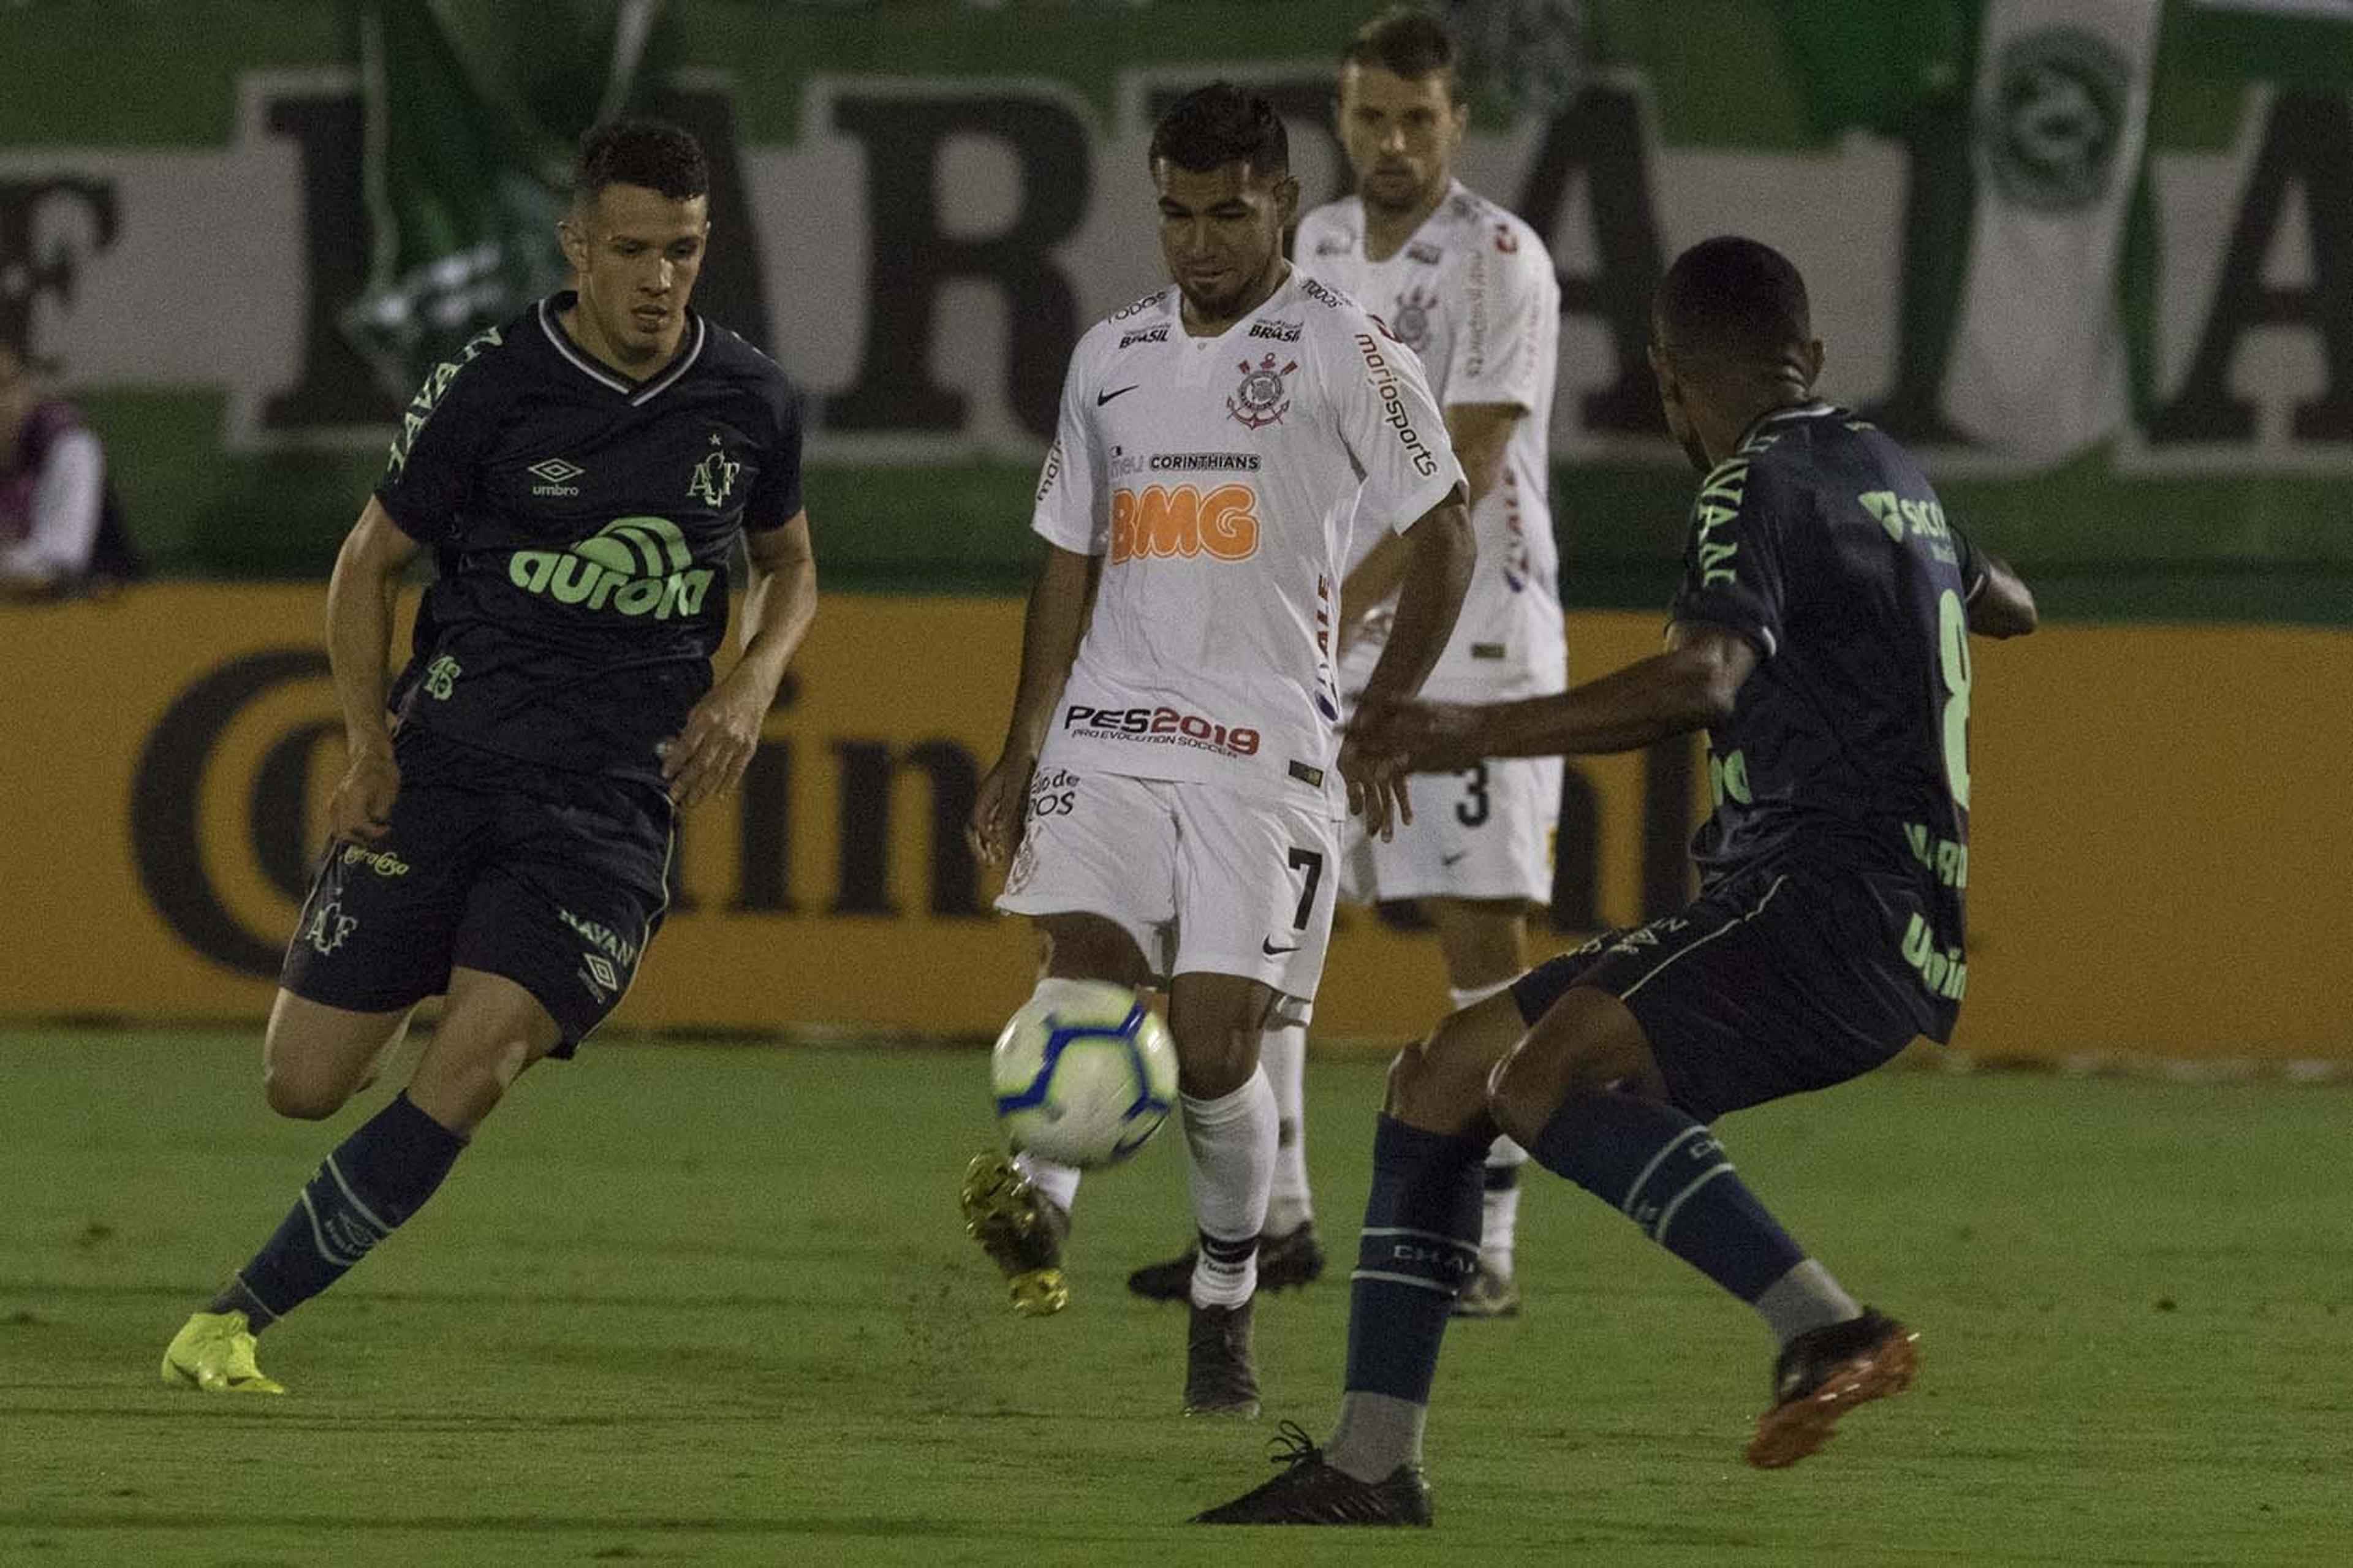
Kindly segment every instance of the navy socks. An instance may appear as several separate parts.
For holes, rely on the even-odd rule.
[[[1672,1105],[1620,1092],[1603,1091],[1572,1095],[1563,1103],[1529,1148],[1536,1161],[1624,1212],[1651,1237],[1739,1299],[1752,1304],[1807,1257],[1746,1188],[1708,1129]]]
[[[1477,1268],[1484,1163],[1490,1139],[1483,1125],[1478,1137],[1440,1134],[1416,1128],[1385,1115],[1378,1120],[1374,1148],[1374,1168],[1352,1290],[1345,1388],[1426,1405],[1445,1326],[1457,1294]]]
[[[419,1110],[403,1092],[339,1145],[302,1187],[295,1205],[269,1240],[212,1304],[211,1310],[242,1310],[256,1331],[328,1288],[395,1228],[413,1215],[435,1192],[467,1142]]]

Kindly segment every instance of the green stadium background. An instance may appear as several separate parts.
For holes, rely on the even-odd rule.
[[[1011,664],[1009,595],[1028,572],[1027,500],[1063,358],[1085,322],[1155,285],[1141,152],[1155,104],[1214,71],[1263,85],[1292,117],[1311,197],[1337,188],[1324,94],[1357,5],[761,5],[678,0],[653,14],[607,4],[196,4],[45,5],[0,12],[0,333],[29,342],[101,429],[134,536],[171,586],[6,621],[11,736],[58,722],[89,665],[135,630],[161,663],[100,718],[83,762],[37,775],[12,740],[12,794],[100,803],[91,851],[130,900],[155,879],[121,854],[164,710],[235,661],[300,646],[337,541],[376,471],[402,396],[446,346],[548,282],[546,239],[568,140],[604,104],[649,106],[693,124],[716,152],[715,255],[700,303],[775,350],[811,396],[809,495],[828,594],[872,597],[821,622],[809,682],[845,692],[845,717],[804,752],[832,752],[831,788],[884,803],[790,853],[829,883],[776,943],[848,942],[853,972],[937,938],[1004,980],[968,997],[966,1028],[1019,991],[1020,939],[982,920],[933,833],[860,904],[853,840],[917,836],[952,802],[942,733],[984,763]],[[2353,934],[2337,896],[2353,862],[2328,821],[2353,667],[2353,26],[2264,4],[2166,4],[2140,59],[2051,39],[1989,39],[1980,5],[1600,0],[1584,8],[1472,4],[1461,17],[1485,60],[1463,175],[1535,220],[1554,245],[1567,299],[1555,494],[1582,673],[1636,646],[1672,586],[1690,478],[1659,433],[1641,352],[1644,300],[1665,258],[1707,232],[1746,230],[1788,248],[1813,279],[1833,392],[1915,440],[1956,518],[2027,572],[2060,635],[1989,658],[1978,723],[2016,784],[1986,835],[2042,880],[1987,889],[1979,931],[2014,966],[1990,1051],[2237,1049],[2284,1058],[2353,1055],[2353,1009],[2314,974]],[[1591,918],[1639,918],[1670,899],[1693,781],[1687,752],[1594,774],[1606,834]],[[1963,373],[1992,300],[2027,312],[2059,290],[2068,330],[2116,363],[2095,405],[1967,408]],[[860,730],[860,661],[900,653],[841,641],[846,626],[938,649],[938,681]],[[2069,1013],[2068,975],[2090,963],[2180,1026],[2069,1026],[2030,1046],[2023,1020]],[[258,1017],[266,984],[110,903],[191,973],[195,1013]],[[2059,239],[2034,275],[2002,275],[1991,205],[2034,183]],[[190,862],[243,858],[260,928],[286,880],[284,845],[187,847]],[[640,1021],[788,1025],[894,1021],[805,1011],[776,1000]],[[23,965],[0,1012],[105,1011]],[[69,886],[61,841],[12,846],[12,883]],[[2252,1031],[2220,1024],[2243,954],[2260,952]],[[683,920],[651,968],[720,968]],[[2025,917],[2071,895],[2081,907],[2051,952]],[[255,783],[232,829],[191,805],[193,832],[254,841]],[[2073,221],[2111,226],[2114,244],[2069,247]],[[331,763],[318,755],[289,798],[313,800]],[[1973,93],[2018,110],[1977,120]]]

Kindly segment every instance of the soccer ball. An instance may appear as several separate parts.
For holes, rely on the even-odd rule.
[[[994,1047],[991,1068],[996,1110],[1013,1147],[1057,1163],[1083,1167],[1109,1165],[1125,1159],[1146,1142],[1166,1119],[1177,1091],[1177,1067],[1174,1043],[1165,1026],[1129,988],[1107,982],[1048,978],[1005,1026]]]

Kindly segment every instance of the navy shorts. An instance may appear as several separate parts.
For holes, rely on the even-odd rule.
[[[1639,928],[1609,931],[1526,973],[1511,988],[1524,1018],[1532,1026],[1573,985],[1592,985],[1620,998],[1642,1026],[1672,1100],[1700,1121],[1792,1094],[1830,1087],[1878,1067],[1935,1025],[1933,1002],[1902,953],[1902,935],[1921,898],[1906,875],[1812,870],[1786,865],[1739,872],[1714,885],[1684,910]]]
[[[403,778],[385,837],[374,844],[341,839],[329,844],[301,913],[281,972],[280,985],[304,999],[352,1011],[390,1012],[446,991],[454,966],[480,970],[513,980],[541,1003],[563,1030],[554,1056],[568,1057],[625,994],[666,907],[673,816],[666,795],[644,784],[564,773],[409,731],[396,743]]]

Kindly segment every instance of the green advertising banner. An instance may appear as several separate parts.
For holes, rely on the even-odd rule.
[[[142,547],[172,572],[319,575],[378,467],[402,392],[448,343],[561,278],[548,240],[572,136],[622,104],[684,121],[714,153],[713,256],[698,302],[776,354],[807,394],[811,509],[834,585],[972,589],[1009,587],[1027,569],[1027,501],[1069,350],[1089,322],[1160,283],[1144,149],[1159,108],[1212,74],[1255,83],[1284,110],[1311,200],[1345,186],[1327,109],[1333,58],[1370,6],[1318,3],[754,5],[720,0],[50,4],[0,8],[0,337],[24,343],[94,416]],[[2029,568],[2056,614],[2353,621],[2353,5],[2325,0],[1467,0],[1451,8],[1479,64],[1461,177],[1525,216],[1553,250],[1565,312],[1553,444],[1569,601],[1650,605],[1670,586],[1690,479],[1662,434],[1643,353],[1649,289],[1678,247],[1716,232],[1748,232],[1789,252],[1810,279],[1832,396],[1872,411],[1924,452],[1955,515]]]

